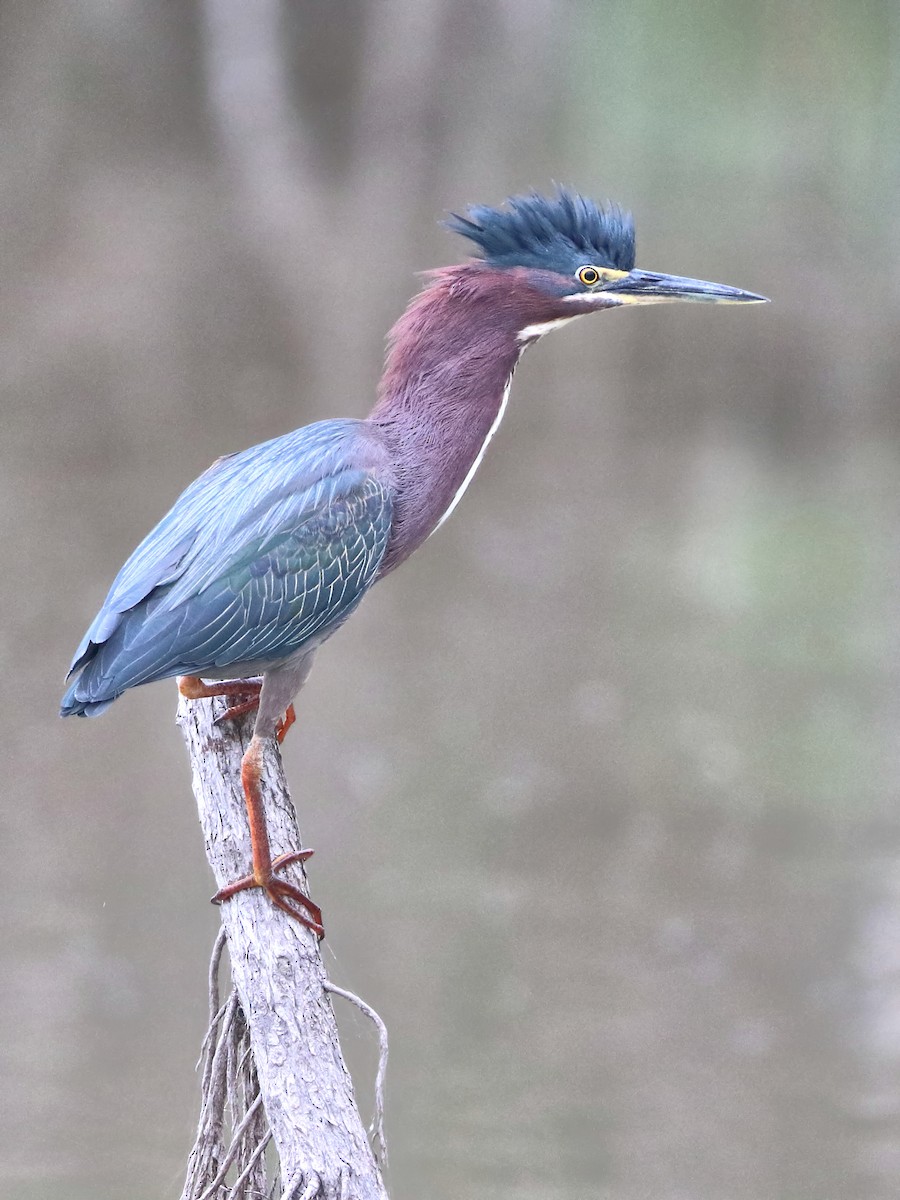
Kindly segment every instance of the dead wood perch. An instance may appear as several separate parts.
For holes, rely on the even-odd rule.
[[[387,1194],[356,1105],[352,1083],[340,1049],[325,969],[316,937],[276,908],[260,890],[247,890],[220,906],[238,1001],[218,1006],[215,956],[211,978],[213,1017],[204,1076],[212,1074],[215,1056],[237,1058],[234,1039],[227,1050],[220,1034],[226,1025],[234,1032],[245,1020],[252,1062],[234,1064],[231,1078],[241,1078],[244,1091],[258,1078],[258,1092],[279,1158],[284,1197],[315,1197],[327,1200],[387,1200]],[[177,718],[190,753],[194,791],[210,863],[219,887],[246,873],[251,851],[246,811],[240,780],[240,761],[251,734],[252,719],[215,726],[214,721],[227,705],[220,699],[192,701],[180,699]],[[184,1198],[218,1200],[242,1194],[248,1174],[262,1169],[264,1131],[255,1095],[244,1095],[245,1126],[232,1110],[232,1125],[241,1124],[237,1155],[206,1149],[206,1180],[186,1184]],[[262,787],[273,853],[278,854],[301,847],[298,825],[275,742],[266,751]],[[303,868],[295,864],[285,874],[307,888]],[[192,1158],[193,1167],[204,1136],[204,1118]],[[223,1181],[229,1169],[235,1177],[229,1185]],[[255,1142],[247,1133],[255,1128]]]

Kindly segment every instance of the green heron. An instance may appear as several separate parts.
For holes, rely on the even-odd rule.
[[[219,460],[193,483],[124,564],[74,657],[61,715],[97,716],[128,688],[176,675],[183,695],[245,697],[225,712],[225,718],[257,708],[254,731],[241,771],[252,842],[252,871],[214,896],[220,902],[247,888],[262,887],[277,906],[322,936],[321,912],[300,889],[275,873],[310,853],[304,850],[272,859],[259,788],[262,739],[281,738],[293,717],[293,702],[309,673],[315,653],[351,614],[371,587],[401,563],[450,516],[468,486],[504,413],[514,370],[524,350],[547,332],[583,315],[628,305],[678,301],[753,303],[766,298],[726,286],[635,269],[635,239],[632,218],[614,205],[602,206],[562,188],[550,198],[534,194],[509,199],[505,208],[475,206],[445,223],[476,245],[480,257],[434,272],[391,331],[377,402],[367,418],[321,421]]]

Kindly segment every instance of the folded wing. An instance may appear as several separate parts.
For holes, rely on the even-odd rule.
[[[202,674],[276,661],[329,634],[350,614],[375,579],[391,527],[391,487],[383,449],[364,422],[327,420],[218,461],[186,490],[167,515],[126,561],[76,654],[70,674],[77,674],[63,700],[62,715],[99,713],[127,688],[176,674]]]

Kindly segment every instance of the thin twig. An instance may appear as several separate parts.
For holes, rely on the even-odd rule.
[[[227,941],[224,928],[220,928],[215,941],[210,962],[208,976],[209,998],[209,1006],[211,1019],[219,1008],[220,1004],[219,975],[221,960]]]
[[[256,1112],[262,1105],[262,1096],[258,1094],[255,1100],[249,1108],[240,1124],[234,1132],[231,1143],[222,1161],[217,1176],[197,1200],[211,1200],[216,1190],[224,1181],[226,1175],[237,1155],[241,1139],[245,1131],[249,1126]],[[249,1162],[245,1170],[248,1174],[252,1164]],[[238,1186],[236,1181],[233,1190]]]
[[[197,1066],[204,1061],[204,1055],[216,1028],[219,1019],[224,1012],[226,1005],[220,1005],[220,992],[218,978],[222,955],[226,944],[226,936],[224,928],[220,928],[212,952],[208,975],[208,987],[210,1019],[208,1029],[201,1045],[201,1051]],[[204,1087],[208,1080],[205,1068],[201,1086]]]
[[[234,992],[229,997],[220,1007],[212,1018],[202,1041],[200,1055],[194,1069],[199,1070],[204,1061],[204,1056],[209,1047],[212,1040],[216,1033],[218,1025],[228,1009],[231,1003]],[[206,1074],[204,1069],[204,1074],[202,1080],[202,1087],[206,1082]]]
[[[224,1082],[230,1043],[229,1035],[235,1020],[238,1010],[238,999],[234,991],[227,1002],[225,1015],[220,1022],[219,1037],[212,1055],[209,1073],[210,1088],[204,1093],[204,1101],[201,1111],[201,1120],[211,1102],[219,1092],[218,1082],[220,1079]]]
[[[380,1147],[379,1156],[384,1166],[388,1165],[388,1151],[384,1128],[384,1087],[389,1053],[387,1028],[379,1014],[367,1003],[353,993],[326,980],[324,984],[325,991],[340,996],[355,1005],[375,1025],[379,1040],[379,1059],[375,1084],[375,1108],[369,1131]]]
[[[256,1147],[242,1172],[237,1176],[232,1185],[232,1191],[237,1192],[238,1188],[247,1180],[256,1164],[268,1145],[272,1138],[271,1130],[268,1130]]]

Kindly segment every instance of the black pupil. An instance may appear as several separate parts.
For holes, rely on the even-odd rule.
[[[590,284],[595,283],[599,277],[598,273],[592,268],[583,269],[582,276],[583,282]]]

